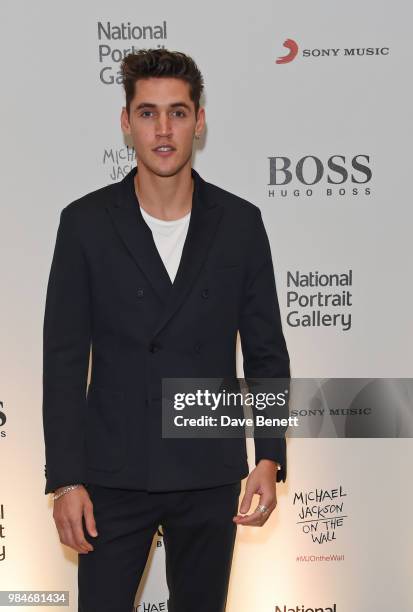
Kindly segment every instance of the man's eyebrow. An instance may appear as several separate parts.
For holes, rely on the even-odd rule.
[[[191,110],[191,107],[186,103],[182,101],[183,102],[178,102],[170,104],[170,107],[184,107],[189,110]]]
[[[144,108],[157,108],[157,105],[153,103],[147,102],[141,102],[141,103],[137,105],[135,110],[138,110]],[[183,107],[189,110],[190,112],[191,108],[187,103],[183,101],[178,101],[180,102],[175,102],[170,104],[169,107],[172,108],[179,107]]]

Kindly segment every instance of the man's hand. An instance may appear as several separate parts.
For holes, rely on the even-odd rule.
[[[244,495],[239,510],[239,514],[233,517],[233,521],[238,524],[252,526],[262,526],[268,519],[270,515],[277,505],[276,490],[276,478],[277,466],[276,462],[268,459],[261,459],[256,466],[251,472],[247,480]],[[263,513],[258,510],[249,515],[246,514],[250,508],[254,493],[260,496],[259,504],[264,505],[268,508],[267,512]]]
[[[93,504],[85,487],[82,485],[64,494],[58,499],[54,501],[53,517],[59,534],[60,542],[72,548],[79,553],[87,553],[94,550],[93,546],[85,539],[82,522],[82,517],[84,514],[86,527],[89,534],[94,537],[98,535],[93,512]],[[65,487],[61,487],[56,490],[57,493]]]

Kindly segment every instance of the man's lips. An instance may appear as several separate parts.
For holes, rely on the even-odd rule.
[[[159,145],[153,149],[153,152],[163,157],[171,155],[176,149],[171,145]]]

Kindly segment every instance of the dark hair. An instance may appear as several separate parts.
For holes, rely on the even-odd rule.
[[[189,84],[190,92],[190,98],[194,102],[195,110],[195,115],[197,115],[200,104],[200,98],[204,85],[204,81],[201,73],[194,60],[189,56],[182,52],[168,50],[163,48],[157,49],[141,49],[136,52],[126,55],[122,61],[121,66],[122,81],[126,97],[126,105],[128,116],[130,112],[130,104],[135,94],[135,84],[138,79],[143,79],[153,77],[173,77],[183,80]]]

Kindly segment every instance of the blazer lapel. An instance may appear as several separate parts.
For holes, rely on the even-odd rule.
[[[131,255],[163,303],[164,307],[153,334],[157,335],[181,305],[196,279],[207,256],[208,250],[214,238],[223,210],[221,205],[207,196],[205,182],[192,167],[191,172],[194,182],[194,187],[190,220],[179,266],[173,284],[170,278],[157,249],[152,234],[141,213],[134,185],[134,177],[137,171],[135,166],[119,184],[118,196],[115,201],[108,204],[107,209],[117,230]]]
[[[134,260],[138,265],[157,294],[162,301],[166,300],[168,294],[171,288],[171,281],[166,269],[158,252],[150,228],[146,223],[140,211],[139,203],[135,194],[134,179],[137,170],[135,166],[117,186],[118,190],[116,199],[109,203],[106,207],[119,234]]]

